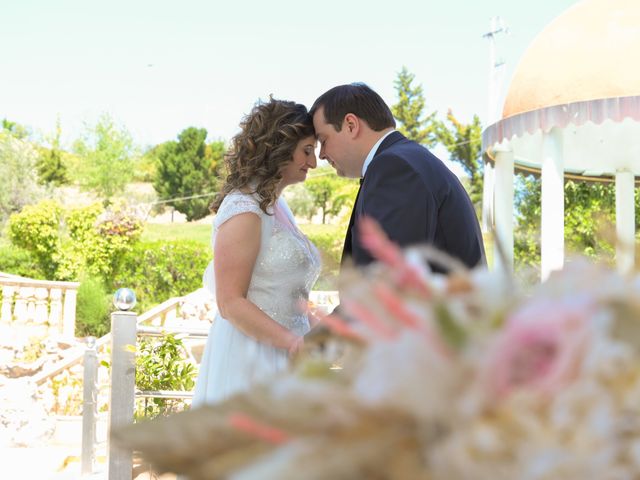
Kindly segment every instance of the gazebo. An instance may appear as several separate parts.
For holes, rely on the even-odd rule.
[[[636,176],[640,175],[640,0],[583,0],[567,10],[548,25],[531,44],[519,63],[508,90],[501,119],[484,130],[482,139],[487,173],[494,169],[493,180],[485,191],[484,203],[494,205],[493,216],[496,234],[506,253],[505,266],[498,255],[493,255],[500,267],[513,269],[513,232],[514,170],[541,174],[541,271],[543,281],[554,270],[562,268],[564,261],[564,178],[588,181],[614,181],[616,186],[616,261],[620,272],[630,271],[634,264],[635,228],[634,191]]]

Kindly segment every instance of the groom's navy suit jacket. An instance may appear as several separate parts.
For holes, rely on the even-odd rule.
[[[424,147],[408,139],[398,132],[392,132],[381,143],[366,171],[353,209],[345,240],[342,264],[350,257],[357,266],[366,265],[374,259],[361,244],[358,231],[358,218],[364,215],[372,217],[379,223],[391,240],[403,247],[418,244],[428,244],[456,258],[469,267],[486,263],[483,242],[477,217],[471,200],[457,177],[436,157]],[[446,271],[437,265],[431,265],[432,269],[439,272]]]

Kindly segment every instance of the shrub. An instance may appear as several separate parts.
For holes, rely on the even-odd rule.
[[[174,390],[189,391],[193,389],[195,381],[196,371],[194,364],[184,358],[186,354],[182,341],[170,333],[159,339],[144,339],[139,342],[136,358],[136,387],[141,390]],[[180,400],[154,398],[144,400],[144,404],[136,408],[136,418],[152,418],[160,415],[164,415],[187,408],[185,402]]]
[[[202,275],[210,259],[209,250],[201,244],[193,241],[157,241],[153,242],[139,242],[124,256],[122,263],[114,281],[114,289],[125,287],[130,288],[135,292],[138,302],[137,310],[142,313],[151,307],[172,297],[184,295],[198,289],[202,286]]]
[[[140,237],[143,225],[134,211],[123,204],[114,203],[106,211],[101,205],[97,204],[65,211],[58,202],[49,200],[25,207],[21,212],[10,216],[7,230],[10,241],[16,246],[28,251],[36,261],[45,278],[51,280],[76,280],[84,274],[101,279],[105,285],[111,286],[113,282],[113,275],[123,256]]]
[[[110,286],[113,282],[113,276],[124,255],[130,250],[141,234],[143,225],[141,220],[128,208],[122,204],[113,204],[105,211],[98,203],[87,207],[75,209],[69,212],[66,217],[66,223],[71,241],[68,245],[62,260],[58,274],[59,278],[77,278],[82,272],[86,272],[92,276],[102,279],[105,284]]]
[[[13,244],[30,252],[48,279],[54,278],[58,265],[57,253],[60,249],[60,227],[63,211],[61,206],[57,201],[47,200],[34,205],[25,206],[19,213],[15,213],[10,216],[8,224],[8,237]]]
[[[322,260],[322,270],[317,283],[314,289],[325,290],[332,290],[337,289],[337,279],[339,274],[341,254],[344,242],[344,233],[342,228],[327,226],[329,228],[310,228],[313,226],[303,226],[302,228],[309,239],[319,250]]]
[[[110,295],[107,293],[103,284],[100,280],[92,277],[86,277],[81,282],[77,293],[76,316],[76,335],[81,337],[86,336],[94,336],[99,337],[110,331]]]
[[[15,246],[6,246],[2,245],[0,248],[0,271],[11,274],[36,279],[40,279],[45,278],[45,273],[42,269],[39,263],[29,251]]]

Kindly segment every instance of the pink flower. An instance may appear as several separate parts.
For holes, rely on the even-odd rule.
[[[538,300],[517,311],[508,318],[503,330],[497,338],[482,375],[490,397],[497,398],[504,398],[514,390],[525,389],[544,395],[550,395],[573,381],[576,377],[590,337],[591,324],[590,319],[594,311],[594,303],[586,299],[573,299],[558,300]]]

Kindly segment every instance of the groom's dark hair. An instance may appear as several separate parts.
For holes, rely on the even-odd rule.
[[[346,114],[351,113],[363,120],[375,131],[381,131],[388,128],[395,128],[396,123],[391,111],[382,98],[373,90],[364,83],[353,83],[334,87],[323,94],[315,101],[309,112],[312,117],[322,106],[326,123],[333,125],[336,131],[340,131]]]

